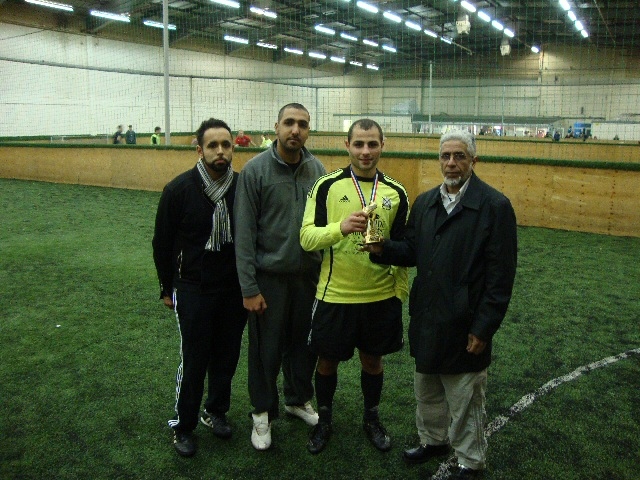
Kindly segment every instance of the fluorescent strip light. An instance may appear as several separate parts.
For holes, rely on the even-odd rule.
[[[234,1],[230,0],[210,0],[211,2],[227,6],[234,8],[240,8],[240,6],[239,2]]]
[[[130,22],[130,18],[128,16],[106,12],[99,11],[95,10],[90,10],[90,14],[97,17],[104,18],[112,20],[121,21],[129,23]]]
[[[504,26],[498,21],[497,20],[493,20],[491,23],[493,27],[500,31],[502,31],[504,28]]]
[[[346,63],[346,62],[345,58],[341,57],[331,56],[330,59],[331,61],[339,63]]]
[[[313,28],[318,31],[329,35],[335,35],[335,31],[327,27],[325,27],[321,25],[317,25]]]
[[[393,53],[397,53],[397,49],[391,46],[387,45],[382,45],[382,49]]]
[[[285,53],[286,52],[298,55],[302,55],[304,52],[300,50],[292,48],[286,47],[284,49]]]
[[[230,35],[224,35],[224,40],[232,42],[244,44],[248,44],[249,42],[249,40],[244,38],[232,36]]]
[[[447,37],[441,36],[440,39],[444,42],[448,44],[452,44],[452,40],[451,39]]]
[[[567,13],[568,16],[572,22],[574,22],[578,19],[577,18],[574,12],[570,10]]]
[[[559,3],[562,8],[566,11],[570,10],[570,6],[567,0],[559,0]]]
[[[504,33],[507,37],[512,38],[515,36],[515,33],[511,30],[507,28],[505,28],[504,31]]]
[[[362,1],[357,1],[356,4],[358,7],[363,9],[372,13],[378,13],[378,8],[372,5]]]
[[[535,53],[539,53],[540,51],[539,47],[535,46],[532,46],[531,49],[532,52]]]
[[[382,16],[397,23],[400,23],[402,20],[403,19],[399,16],[393,13],[394,12],[385,11]]]
[[[250,11],[258,15],[266,16],[266,17],[274,19],[277,18],[277,14],[274,12],[256,7],[250,6]]]
[[[363,63],[357,61],[353,61],[353,60],[349,62],[350,65],[362,67],[363,65]]]
[[[356,37],[343,32],[340,35],[340,37],[351,41],[358,41],[358,38]]]
[[[309,52],[308,55],[309,56],[313,58],[322,59],[326,59],[326,55],[316,52]]]
[[[278,45],[272,44],[261,42],[257,42],[256,45],[264,48],[275,49],[279,48],[276,46]]]
[[[376,70],[376,71],[379,70],[379,67],[373,64],[367,64],[366,67],[367,69]]]
[[[407,27],[415,30],[419,31],[423,28],[420,25],[414,22],[410,21],[406,21],[405,24]]]
[[[65,4],[44,0],[24,0],[28,3],[34,4],[51,8],[63,10],[73,12],[74,10],[73,6]]]
[[[151,20],[144,20],[143,23],[144,25],[157,28],[164,28],[164,24],[163,23]],[[176,30],[176,25],[172,24],[168,24],[168,29],[171,30]]]
[[[486,22],[490,22],[491,21],[491,17],[483,11],[478,11],[478,13],[477,14],[479,18]]]
[[[583,30],[580,32],[583,37],[586,38],[589,36],[588,32],[585,30]]]
[[[370,46],[377,47],[379,46],[379,44],[373,41],[367,39],[363,39],[363,43]]]
[[[574,25],[577,30],[580,31],[584,30],[584,27],[582,23],[578,20],[579,21],[576,21]]]
[[[438,38],[438,34],[428,29],[423,29],[424,33],[434,38]]]
[[[460,5],[467,10],[472,13],[476,12],[476,7],[470,3],[464,0],[462,1],[461,1]]]

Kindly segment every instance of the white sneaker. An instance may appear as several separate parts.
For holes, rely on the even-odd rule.
[[[253,422],[253,428],[251,436],[251,441],[254,448],[258,450],[267,450],[271,445],[271,424],[269,423],[267,411],[259,414],[252,414]]]
[[[287,405],[285,407],[285,411],[289,414],[297,417],[301,419],[310,426],[314,426],[318,423],[319,417],[312,406],[310,402],[306,402],[303,406]]]

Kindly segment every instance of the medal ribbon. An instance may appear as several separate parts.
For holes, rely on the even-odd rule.
[[[365,208],[368,204],[365,203],[364,195],[363,194],[362,189],[352,168],[350,168],[351,177],[359,197],[362,207]],[[377,194],[378,182],[378,173],[376,170],[376,174],[373,181],[373,186],[371,194],[370,202],[368,203],[374,202]]]

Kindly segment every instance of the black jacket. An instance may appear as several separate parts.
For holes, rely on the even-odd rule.
[[[204,248],[211,233],[214,205],[204,193],[204,185],[196,167],[191,170],[183,173],[166,185],[161,196],[156,216],[154,237],[152,243],[154,260],[160,283],[161,294],[171,295],[174,287],[196,290],[205,293],[239,289],[233,244],[224,244],[219,252],[205,251]],[[233,206],[238,174],[234,172],[233,182],[225,196],[233,228]]]
[[[438,374],[455,374],[481,371],[491,363],[491,341],[505,315],[511,296],[515,276],[517,259],[517,237],[515,213],[508,199],[473,174],[465,194],[450,215],[446,213],[440,197],[440,186],[418,196],[409,216],[404,241],[385,241],[383,256],[370,255],[373,262],[417,267],[417,273],[410,292],[409,311],[411,318],[409,330],[410,351],[416,362],[416,369],[419,373]],[[489,343],[482,354],[476,355],[466,352],[469,332]]]

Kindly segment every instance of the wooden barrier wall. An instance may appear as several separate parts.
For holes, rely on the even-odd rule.
[[[480,160],[474,169],[479,177],[503,192],[509,197],[515,209],[519,225],[571,230],[623,236],[640,237],[640,170],[599,169],[548,165],[501,163],[484,163]],[[0,146],[0,177],[61,183],[92,185],[108,187],[160,191],[166,183],[178,174],[193,167],[197,158],[192,148],[107,147],[29,146]],[[408,158],[383,157],[378,165],[380,169],[404,184],[412,202],[419,193],[442,183],[439,164],[435,159]],[[336,151],[329,154],[317,154],[328,171],[345,166],[349,161],[345,151]],[[234,155],[234,169],[239,171],[249,159],[255,155],[255,150],[238,150]]]

